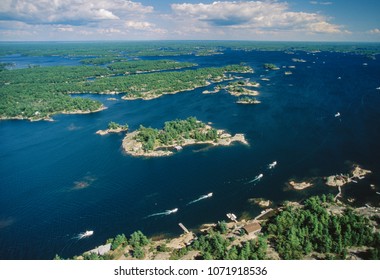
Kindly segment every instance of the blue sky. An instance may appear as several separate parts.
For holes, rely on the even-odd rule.
[[[0,0],[0,41],[11,40],[21,41],[34,40],[177,40],[263,40],[286,41],[359,41],[380,42],[380,0],[330,0],[314,1],[302,0],[219,1],[197,0],[142,0],[138,1],[120,0]]]

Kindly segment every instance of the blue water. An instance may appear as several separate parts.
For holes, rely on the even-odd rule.
[[[109,101],[107,96],[86,96],[102,101],[109,109],[98,113],[85,115],[56,115],[53,122],[0,121],[0,259],[52,259],[56,253],[64,257],[72,257],[101,244],[118,233],[129,234],[138,229],[150,236],[180,234],[179,221],[189,228],[197,228],[200,224],[226,219],[226,213],[233,212],[239,217],[248,217],[258,214],[262,210],[248,202],[248,198],[261,197],[272,200],[277,204],[287,200],[301,200],[310,195],[337,191],[321,184],[301,192],[289,190],[285,184],[291,178],[302,179],[329,175],[348,171],[353,162],[373,171],[372,175],[356,184],[349,185],[343,189],[346,197],[356,197],[357,206],[367,202],[378,205],[379,201],[375,191],[379,191],[380,179],[380,90],[380,57],[374,61],[359,55],[330,53],[309,54],[301,52],[292,55],[281,52],[258,52],[228,51],[223,55],[205,57],[183,56],[176,59],[198,63],[202,67],[244,62],[255,68],[255,73],[241,75],[261,83],[259,100],[263,102],[255,107],[235,104],[236,98],[223,91],[213,95],[203,95],[202,91],[213,86],[147,101]],[[245,133],[250,145],[235,144],[229,147],[190,146],[170,157],[145,159],[128,156],[121,149],[122,134],[99,136],[95,132],[106,127],[109,121],[127,122],[133,131],[141,125],[160,128],[165,121],[193,116],[205,122],[212,122],[215,127],[226,129],[232,133]],[[283,66],[296,65],[292,75],[284,76],[285,69],[266,72],[260,65],[268,62]],[[29,63],[22,58],[25,65],[38,62],[47,65],[67,64],[67,59],[56,57],[32,59]],[[78,240],[74,237],[87,230],[94,230],[94,236]],[[191,201],[213,191],[213,197],[188,205]],[[175,208],[180,209],[171,215],[147,216]],[[257,184],[246,184],[261,172],[265,175]],[[276,160],[278,164],[274,170],[267,170],[267,164]],[[305,59],[306,63],[292,62],[293,57]],[[267,77],[271,81],[261,81],[259,77]],[[333,117],[336,112],[342,113],[340,118]],[[376,184],[376,190],[370,188],[369,184]]]

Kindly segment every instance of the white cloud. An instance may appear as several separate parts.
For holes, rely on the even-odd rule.
[[[146,6],[137,2],[122,0],[2,0],[0,6],[0,19],[7,20],[14,20],[23,21],[29,23],[39,24],[56,23],[62,23],[74,25],[81,25],[90,22],[108,20],[115,20],[132,16],[139,16],[154,12],[152,6]]]
[[[341,26],[329,23],[327,17],[317,13],[295,12],[291,11],[287,2],[267,1],[232,1],[219,1],[208,4],[191,4],[187,3],[179,4],[172,4],[171,7],[178,18],[186,19],[193,24],[200,23],[208,23],[208,27],[220,27],[234,29],[243,29],[248,30],[254,33],[262,33],[267,31],[269,33],[280,31],[284,32],[289,31],[316,33],[334,34],[347,32]]]
[[[380,34],[380,29],[378,28],[377,28],[367,31],[367,33],[372,34]]]
[[[330,2],[322,2],[314,1],[310,1],[310,4],[317,5],[331,5],[334,3]]]
[[[139,21],[134,21],[130,20],[125,22],[125,25],[127,28],[139,30],[150,30],[152,29],[154,25],[152,23]]]

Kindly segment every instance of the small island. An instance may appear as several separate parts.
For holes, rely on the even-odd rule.
[[[104,130],[99,130],[95,133],[101,135],[106,135],[110,133],[119,133],[123,131],[127,131],[129,127],[128,128],[128,124],[121,125],[115,122],[113,122],[111,121],[108,125],[108,129]]]
[[[251,198],[247,200],[249,201],[247,202],[255,204],[262,208],[266,208],[272,205],[273,203],[272,201],[264,199],[265,198]]]
[[[255,96],[259,95],[259,92],[255,90],[248,89],[245,87],[257,87],[261,86],[256,82],[252,82],[248,80],[242,81],[244,80],[242,80],[238,81],[230,82],[225,88],[229,94],[236,96],[246,95],[251,96]]]
[[[270,63],[266,63],[262,66],[266,69],[273,70],[279,70],[280,68],[274,64]]]
[[[138,130],[127,134],[123,140],[122,146],[125,152],[133,156],[155,157],[172,155],[176,150],[179,151],[184,146],[196,144],[209,144],[215,146],[221,145],[223,146],[227,146],[234,142],[239,142],[249,145],[243,134],[237,134],[233,136],[222,130],[217,130],[206,124],[197,120],[195,117],[190,117],[184,120],[179,120],[169,121],[165,123],[164,128],[160,130],[149,127],[140,126]]]
[[[349,174],[343,175],[345,174],[334,175],[328,176],[326,179],[326,185],[334,187],[340,187],[352,182],[357,183],[356,179],[364,179],[367,174],[371,173],[371,171],[362,168],[358,165],[354,165],[350,175]]]
[[[313,183],[304,181],[302,182],[296,182],[293,180],[289,181],[288,183],[293,189],[298,190],[302,190],[313,186]]]
[[[250,97],[246,96],[244,97],[239,98],[236,102],[238,104],[259,104],[262,102],[260,101],[255,98]]]

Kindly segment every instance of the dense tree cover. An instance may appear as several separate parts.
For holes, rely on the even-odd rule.
[[[50,117],[52,114],[68,112],[76,112],[80,111],[85,112],[90,112],[98,110],[102,105],[101,103],[95,100],[84,98],[73,98],[67,95],[60,93],[54,93],[39,91],[37,86],[30,89],[30,92],[23,90],[6,91],[6,89],[0,87],[0,118],[8,118],[39,119],[44,119]]]
[[[137,134],[134,138],[138,141],[141,142],[145,151],[153,150],[157,147],[162,146],[173,145],[174,143],[179,144],[186,139],[193,139],[197,141],[206,141],[210,140],[213,141],[217,140],[218,135],[216,130],[212,128],[210,129],[205,129],[205,124],[199,121],[194,117],[190,117],[185,120],[177,120],[165,122],[164,128],[161,130],[140,126]]]
[[[109,65],[108,66],[109,69],[116,73],[127,73],[132,74],[142,72],[146,72],[166,70],[178,69],[196,66],[196,64],[184,62],[178,62],[170,60],[133,60],[135,61],[121,62],[116,62]]]
[[[0,79],[0,85],[8,84],[27,85],[36,84],[40,85],[47,84],[46,87],[49,87],[51,84],[56,85],[61,83],[68,84],[72,84],[79,81],[85,81],[89,78],[93,77],[98,77],[104,75],[110,75],[110,72],[106,69],[101,67],[93,66],[52,66],[48,67],[36,67],[21,69],[16,69],[2,72]]]
[[[96,57],[83,59],[79,61],[83,64],[90,65],[103,65],[122,61],[126,61],[128,59],[124,58],[125,57],[111,55],[111,56],[106,55],[104,56]]]
[[[109,129],[114,129],[112,130],[119,129],[127,130],[129,126],[127,125],[129,124],[126,124],[122,125],[112,121],[110,123],[109,121],[108,128]]]
[[[246,71],[249,67],[237,65],[238,66],[227,66],[223,68],[208,68],[178,72],[167,72],[125,76],[109,77],[115,74],[109,69],[96,66],[65,66],[43,67],[9,70],[2,71],[0,77],[0,118],[9,118],[42,119],[61,112],[95,111],[101,108],[101,103],[90,99],[74,98],[62,94],[75,93],[91,93],[126,92],[128,96],[133,98],[158,96],[164,93],[181,91],[207,85],[209,80],[222,79],[225,71]],[[145,63],[136,64],[136,69],[152,69],[152,67],[160,67],[177,65],[177,62],[165,62]],[[191,65],[179,63],[179,65],[186,66]]]
[[[205,235],[200,236],[197,240],[196,239],[188,250],[199,250],[201,254],[201,258],[209,260],[251,260],[266,259],[267,243],[266,239],[260,236],[256,239],[252,239],[241,244],[237,245],[231,245],[232,240],[227,238],[219,232],[214,232],[212,230]]]
[[[275,64],[267,63],[266,63],[262,66],[266,69],[274,70],[278,70],[279,69]]]
[[[152,73],[141,75],[132,75],[112,77],[106,77],[92,81],[87,81],[76,85],[75,88],[77,93],[86,92],[97,93],[112,92],[112,91],[117,93],[124,92],[126,93],[126,98],[148,98],[157,97],[163,94],[183,91],[193,89],[198,87],[205,86],[210,82],[223,80],[225,72],[243,72],[250,71],[252,68],[241,65],[232,65],[230,66],[215,68],[204,68],[193,70],[189,70],[177,72],[168,72]]]
[[[369,246],[373,246],[376,241],[372,226],[367,218],[357,215],[349,208],[341,215],[335,215],[328,212],[327,208],[330,204],[327,202],[326,195],[321,197],[312,197],[306,200],[303,208],[298,208],[289,206],[271,219],[264,228],[264,232],[268,234],[276,249],[282,258],[287,259],[299,259],[313,251],[321,253],[332,253],[342,258],[346,257],[348,247],[365,245]],[[330,197],[330,203],[334,199]]]
[[[238,41],[152,41],[150,42],[72,42],[63,44],[54,42],[50,43],[30,42],[26,43],[12,42],[8,42],[0,43],[0,55],[20,54],[34,56],[100,56],[117,56],[121,55],[136,56],[152,56],[197,55],[201,55],[205,53],[219,53],[229,49],[249,51],[317,51],[345,52],[368,55],[380,54],[380,45],[377,43],[357,43],[302,42],[260,42]]]

